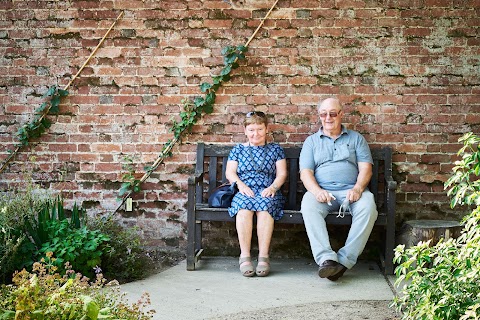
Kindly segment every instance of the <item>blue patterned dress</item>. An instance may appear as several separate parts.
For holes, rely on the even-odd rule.
[[[283,149],[277,143],[271,143],[264,146],[247,146],[240,144],[234,146],[229,155],[228,160],[230,160],[238,162],[237,174],[241,181],[251,188],[255,195],[254,197],[249,197],[238,192],[234,197],[231,205],[228,209],[229,215],[232,217],[236,215],[239,210],[244,209],[252,211],[268,211],[275,220],[279,220],[283,215],[283,208],[285,199],[281,192],[277,191],[274,197],[262,197],[261,192],[272,184],[276,176],[276,163],[278,160],[285,159],[285,154]]]

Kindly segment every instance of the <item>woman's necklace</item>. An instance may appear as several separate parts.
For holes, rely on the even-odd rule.
[[[263,150],[262,157],[263,155],[260,166],[258,166],[256,161],[254,160],[251,148],[252,148],[249,141],[248,150],[249,156],[254,168],[257,173],[259,173],[262,171],[264,164],[266,156],[265,155],[266,151],[266,147],[267,145],[265,144],[262,149]]]

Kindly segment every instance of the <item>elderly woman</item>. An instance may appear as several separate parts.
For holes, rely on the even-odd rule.
[[[236,216],[236,225],[241,252],[239,260],[240,270],[243,276],[250,277],[256,275],[261,277],[269,275],[270,270],[269,249],[275,221],[281,218],[283,214],[284,197],[279,190],[287,177],[287,166],[283,149],[277,143],[267,143],[268,125],[268,118],[263,112],[253,111],[247,113],[244,122],[244,131],[248,141],[242,144],[235,145],[229,155],[226,170],[226,177],[232,183],[236,181],[239,191],[232,200],[231,206],[228,210],[231,217]],[[255,270],[251,258],[251,244],[253,228],[253,218],[256,214],[259,255],[257,266]]]

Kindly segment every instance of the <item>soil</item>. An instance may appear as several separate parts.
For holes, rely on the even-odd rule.
[[[185,259],[185,255],[181,253],[177,252],[155,251],[148,251],[148,255],[151,259],[151,263],[145,276],[146,277],[155,274],[159,273],[171,267],[175,266]]]

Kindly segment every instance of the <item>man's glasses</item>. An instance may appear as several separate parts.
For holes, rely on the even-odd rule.
[[[327,112],[320,113],[320,117],[322,118],[326,118],[328,114],[331,118],[334,118],[338,116],[338,114],[342,111],[337,112],[333,111],[332,112],[326,113]]]
[[[261,117],[265,117],[265,113],[260,111],[251,111],[246,114],[246,117],[249,118],[255,115]]]

